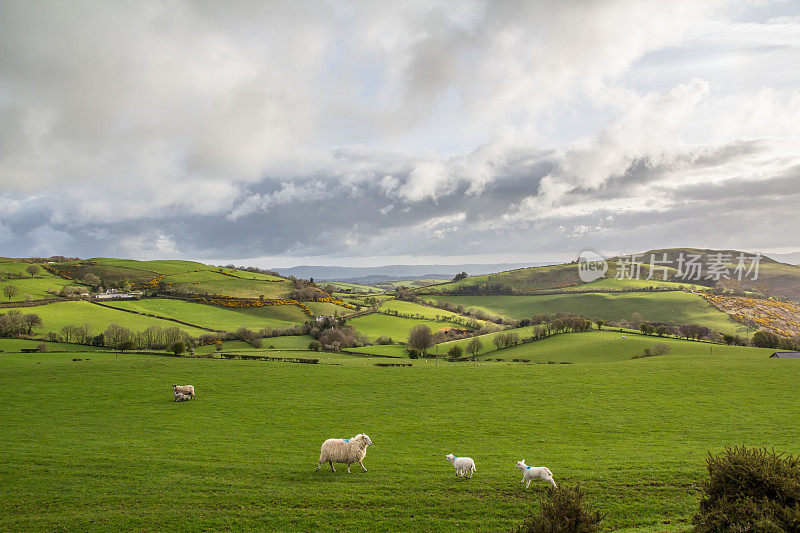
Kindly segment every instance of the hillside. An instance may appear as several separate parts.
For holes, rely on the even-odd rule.
[[[769,257],[761,256],[756,279],[755,272],[747,272],[751,264],[748,253],[741,281],[737,279],[737,259],[742,252],[734,250],[718,250],[678,248],[651,250],[638,255],[638,261],[643,263],[637,280],[629,266],[630,257],[616,257],[607,259],[608,269],[604,278],[587,283],[581,280],[577,263],[525,268],[484,275],[470,276],[460,281],[413,289],[416,294],[502,294],[526,292],[542,292],[559,291],[588,292],[659,289],[702,288],[717,288],[755,292],[770,296],[800,300],[800,267],[777,262]],[[709,267],[719,254],[730,259],[721,264],[729,279],[722,275],[718,281]],[[690,270],[686,265],[690,256],[702,265],[697,271]],[[656,266],[652,273],[652,279],[647,279],[651,274],[649,265],[651,256],[655,258]],[[680,275],[680,266],[688,274],[685,278]],[[666,270],[667,280],[662,279]]]

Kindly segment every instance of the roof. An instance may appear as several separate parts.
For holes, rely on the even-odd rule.
[[[796,358],[800,359],[800,352],[790,352],[786,351],[788,352],[776,352],[774,353],[769,357],[774,358]]]

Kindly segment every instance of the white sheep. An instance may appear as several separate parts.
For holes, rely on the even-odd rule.
[[[174,397],[176,402],[181,402],[186,401],[191,399],[191,396],[188,395],[180,392],[174,391]]]
[[[188,395],[193,399],[195,398],[194,387],[191,385],[185,385],[181,386],[174,384],[173,386],[174,392],[182,393]]]
[[[359,434],[350,439],[328,439],[322,444],[321,449],[320,456],[316,470],[318,471],[325,462],[330,463],[331,470],[335,472],[333,462],[347,464],[347,472],[350,473],[350,468],[351,464],[356,463],[360,464],[363,470],[367,471],[362,462],[366,455],[367,447],[373,444],[370,438],[365,434]]]
[[[473,473],[476,471],[475,464],[472,458],[466,457],[457,457],[452,454],[449,454],[445,456],[455,469],[456,473],[460,478],[466,476],[471,479]]]
[[[525,483],[527,481],[525,488],[527,489],[533,479],[541,479],[550,482],[554,488],[558,489],[551,472],[547,467],[535,467],[527,466],[524,459],[516,464],[516,468],[523,471],[523,478],[521,483]]]

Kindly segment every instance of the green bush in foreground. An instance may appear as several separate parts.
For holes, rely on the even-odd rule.
[[[517,533],[589,533],[598,531],[602,517],[598,511],[587,507],[584,494],[579,485],[573,488],[563,487],[559,489],[547,488],[547,499],[541,502],[539,512],[528,516],[517,530]]]
[[[786,456],[764,449],[733,447],[718,456],[709,456],[707,463],[710,478],[702,484],[703,496],[700,503],[700,512],[692,518],[697,532],[733,531],[740,532],[800,532],[800,457]]]

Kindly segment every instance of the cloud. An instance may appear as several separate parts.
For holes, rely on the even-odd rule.
[[[322,2],[316,4],[231,2],[224,5],[180,1],[167,4],[0,3],[0,230],[5,254],[30,255],[56,250],[62,254],[202,257],[329,256],[502,253],[550,253],[596,239],[595,247],[632,248],[647,241],[630,226],[665,245],[692,239],[712,246],[737,234],[741,247],[786,246],[792,231],[774,232],[799,221],[788,199],[796,197],[800,126],[800,94],[793,76],[800,58],[800,13],[795,6],[766,3],[613,1],[593,3],[442,1],[420,3]]]

